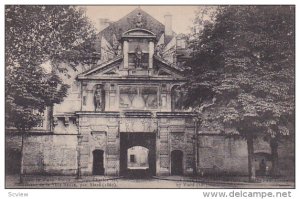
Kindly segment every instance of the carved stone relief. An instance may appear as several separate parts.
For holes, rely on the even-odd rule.
[[[102,131],[94,131],[96,132],[92,132],[91,135],[91,136],[93,140],[97,145],[97,147],[102,148],[100,149],[105,149],[106,145],[106,132]]]

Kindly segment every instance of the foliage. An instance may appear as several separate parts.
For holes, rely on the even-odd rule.
[[[186,64],[190,67],[186,70],[190,80],[186,86],[188,90],[185,102],[186,106],[194,107],[197,112],[201,111],[203,126],[210,126],[214,123],[213,127],[222,133],[233,134],[239,133],[245,138],[250,135],[255,137],[264,133],[273,137],[277,135],[285,135],[290,133],[287,127],[289,123],[293,122],[294,114],[295,43],[295,11],[293,6],[225,6],[218,9],[214,22],[206,24],[203,31],[192,41],[190,46],[193,51],[193,58]]]
[[[75,69],[78,64],[86,64],[90,63],[94,50],[93,42],[95,38],[94,30],[85,16],[83,11],[73,6],[36,6],[10,5],[5,7],[5,49],[6,79],[5,83],[6,105],[6,125],[16,127],[22,130],[30,129],[40,121],[41,117],[33,112],[35,111],[44,111],[47,106],[51,106],[55,103],[60,103],[67,94],[68,85],[64,84],[57,74],[54,73],[55,69],[62,69],[58,66],[63,63],[67,63]],[[52,68],[52,72],[47,72],[41,65],[47,62],[50,63]]]

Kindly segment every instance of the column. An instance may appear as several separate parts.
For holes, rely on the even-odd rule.
[[[127,69],[128,67],[128,52],[129,50],[128,41],[125,40],[123,43],[123,57],[124,65],[124,69]]]
[[[149,69],[152,69],[153,67],[153,62],[154,48],[154,43],[155,42],[151,41],[149,43]]]

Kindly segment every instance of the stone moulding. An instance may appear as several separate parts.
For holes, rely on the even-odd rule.
[[[109,117],[118,117],[120,116],[120,112],[103,112],[87,111],[79,111],[74,113],[77,115],[97,115]]]
[[[126,117],[152,117],[153,114],[149,111],[125,111],[124,114]]]
[[[187,112],[157,112],[156,115],[158,118],[165,117],[163,118],[170,117],[168,118],[180,117],[178,118],[187,117],[195,117],[196,115],[195,113]]]

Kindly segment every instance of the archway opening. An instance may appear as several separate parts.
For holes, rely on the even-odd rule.
[[[145,170],[149,169],[149,163],[148,159],[149,151],[147,148],[140,146],[133,146],[127,150],[127,168],[132,170],[141,169]]]
[[[104,175],[104,151],[102,150],[94,150],[93,153],[93,175]]]
[[[135,178],[146,178],[150,176],[154,176],[156,173],[156,135],[153,133],[129,133],[121,132],[120,135],[120,175]]]
[[[183,175],[183,152],[179,150],[175,150],[171,152],[171,175]]]

